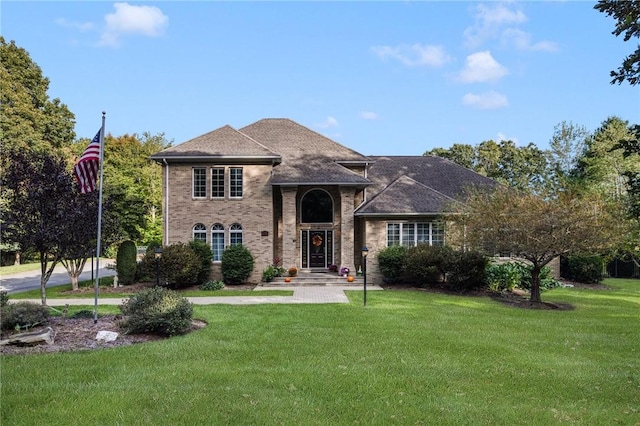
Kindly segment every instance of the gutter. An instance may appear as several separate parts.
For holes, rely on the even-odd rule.
[[[167,246],[169,245],[169,165],[166,159],[162,159],[165,166],[165,213],[164,211],[165,219],[165,226],[164,245]]]

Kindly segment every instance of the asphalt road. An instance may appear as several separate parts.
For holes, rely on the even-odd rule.
[[[40,288],[41,273],[38,267],[38,270],[7,275],[2,274],[0,269],[0,290],[7,291],[8,294],[16,293]],[[67,284],[71,282],[66,269],[60,264],[58,264],[47,283],[47,288]],[[116,275],[116,271],[112,269],[107,269],[106,266],[114,263],[114,261],[101,259],[99,276],[102,277]],[[90,261],[88,261],[83,270],[78,281],[88,280],[92,279],[92,270]],[[96,273],[94,264],[94,269],[93,278],[95,279]]]

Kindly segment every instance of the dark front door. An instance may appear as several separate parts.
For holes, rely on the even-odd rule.
[[[309,246],[309,268],[326,268],[326,246],[327,248],[326,239],[326,231],[310,231]]]

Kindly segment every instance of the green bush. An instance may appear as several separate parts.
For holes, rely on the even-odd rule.
[[[43,305],[27,302],[19,302],[17,303],[8,304],[0,309],[0,318],[1,316],[0,326],[3,330],[7,330],[23,328],[31,328],[37,325],[42,325],[48,323],[49,313],[49,308]]]
[[[552,270],[548,266],[544,266],[541,270],[539,275],[540,287],[541,291],[563,286],[562,284],[553,278],[552,274]],[[528,265],[520,264],[523,271],[522,279],[518,287],[525,290],[531,290],[531,281],[532,283],[531,274],[532,266]]]
[[[129,333],[154,333],[171,336],[185,332],[191,327],[193,307],[187,299],[181,296],[177,292],[160,287],[155,287],[150,289],[143,290],[132,296],[121,305],[120,309],[124,317],[123,325]]]
[[[421,244],[409,248],[406,253],[405,267],[404,271],[407,276],[422,286],[437,282],[443,282],[445,276],[447,263],[452,251],[449,247],[441,246],[432,246],[425,244]]]
[[[388,283],[398,282],[402,278],[406,260],[406,254],[407,250],[405,246],[398,245],[394,245],[382,249],[377,255],[378,261],[378,265],[383,277],[383,280]]]
[[[186,244],[182,243],[175,243],[164,248],[160,260],[160,284],[174,289],[188,287],[198,284],[199,275],[202,268],[201,258]]]
[[[211,265],[213,253],[209,245],[205,242],[197,240],[192,240],[189,244],[189,246],[196,254],[199,258],[201,262],[201,268],[198,274],[198,284],[205,283],[208,279],[211,272]]]
[[[447,283],[454,291],[466,291],[481,288],[486,286],[486,280],[485,278],[486,270],[489,260],[484,254],[474,251],[452,251],[448,257],[445,267],[447,274]]]
[[[7,305],[9,300],[8,292],[3,290],[4,291],[0,291],[0,307],[3,307]]]
[[[521,284],[524,275],[526,271],[523,265],[517,262],[506,262],[508,263],[496,264],[491,264],[486,267],[486,279],[490,290],[499,292],[508,291],[513,291],[513,289]]]
[[[221,271],[224,278],[224,282],[230,284],[238,284],[246,281],[254,269],[254,260],[249,250],[245,246],[237,244],[228,247],[222,252],[221,263]]]
[[[277,268],[273,265],[269,265],[263,270],[262,275],[262,281],[265,282],[271,282],[275,277],[279,276],[279,272]]]
[[[575,255],[568,257],[568,278],[571,280],[583,283],[597,283],[603,280],[604,260],[601,256],[595,255]]]
[[[205,291],[215,291],[223,289],[225,286],[223,282],[218,280],[214,281],[208,281],[200,285],[200,290]]]
[[[132,241],[128,240],[121,243],[118,248],[116,258],[116,268],[118,276],[118,280],[119,284],[124,285],[135,283],[137,264],[137,249],[135,243]]]

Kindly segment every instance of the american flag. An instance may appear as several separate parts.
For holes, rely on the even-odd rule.
[[[81,194],[88,193],[94,191],[96,188],[98,177],[100,162],[100,130],[98,132],[86,149],[74,168],[74,174],[79,185]]]

